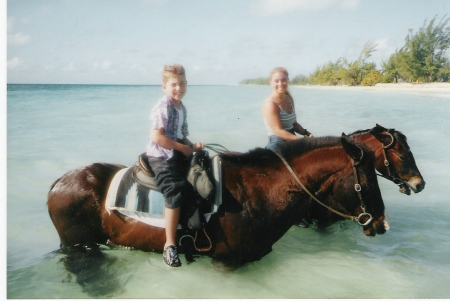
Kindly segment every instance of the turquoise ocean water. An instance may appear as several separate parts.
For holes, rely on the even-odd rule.
[[[301,124],[317,136],[336,135],[374,127],[376,123],[402,131],[407,137],[419,168],[427,183],[424,192],[410,196],[400,194],[396,186],[382,178],[379,182],[392,228],[386,235],[370,238],[365,236],[357,225],[351,222],[341,222],[323,231],[293,227],[274,247],[274,251],[262,259],[231,272],[216,271],[212,266],[210,258],[202,257],[192,264],[176,269],[166,268],[161,255],[116,247],[104,247],[101,253],[88,255],[59,253],[59,237],[48,216],[46,200],[50,185],[66,171],[95,162],[119,163],[129,166],[135,164],[138,155],[144,151],[149,138],[149,114],[152,107],[164,94],[160,86],[31,85],[7,85],[7,298],[335,298],[450,298],[450,202],[447,189],[450,176],[450,140],[449,136],[450,96],[440,93],[413,93],[370,91],[325,90],[303,87],[291,87]],[[245,151],[266,145],[266,136],[261,114],[261,104],[271,91],[269,86],[190,86],[183,101],[187,107],[191,141],[222,144],[234,151]]]

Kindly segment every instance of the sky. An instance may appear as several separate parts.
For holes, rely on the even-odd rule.
[[[450,0],[231,0],[69,0],[7,0],[6,64],[7,83],[160,85],[162,66],[179,63],[185,66],[189,85],[236,85],[243,79],[267,77],[274,67],[281,66],[287,68],[291,78],[300,75],[308,76],[318,67],[343,57],[351,61],[356,60],[367,42],[378,46],[370,59],[380,68],[380,63],[403,46],[409,29],[416,31],[437,15],[438,22],[446,14],[450,15]]]

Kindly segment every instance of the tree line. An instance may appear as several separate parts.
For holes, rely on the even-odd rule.
[[[446,53],[450,46],[450,26],[446,26],[450,20],[446,15],[437,23],[437,15],[429,23],[425,20],[422,27],[415,34],[411,28],[405,39],[405,45],[393,53],[387,60],[383,60],[379,69],[374,62],[369,60],[377,46],[369,42],[365,44],[358,58],[354,62],[344,58],[340,58],[335,62],[331,61],[321,66],[317,67],[315,71],[308,76],[300,75],[293,78],[289,83],[295,85],[355,85],[371,86],[381,83],[396,83],[400,81],[409,82],[424,82],[429,83],[439,81],[448,81],[450,76],[450,61]],[[241,85],[269,85],[269,78],[259,78],[255,79],[247,79],[240,82]]]

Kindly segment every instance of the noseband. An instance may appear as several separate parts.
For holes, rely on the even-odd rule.
[[[363,211],[358,217],[344,214],[326,205],[316,198],[305,186],[300,180],[291,167],[281,154],[275,152],[285,165],[290,172],[294,178],[302,188],[302,189],[308,193],[311,198],[324,207],[333,212],[345,218],[356,222],[362,226],[367,226],[371,222],[373,218],[370,213],[365,212],[366,207],[363,200],[361,192],[361,186],[359,183],[359,178],[358,173],[356,168],[361,162],[363,158],[363,152],[361,149],[361,155],[360,159],[356,162],[351,157],[352,166],[355,179],[355,190],[357,193],[361,203],[361,207]],[[364,216],[368,216],[368,220],[364,223],[360,222]]]

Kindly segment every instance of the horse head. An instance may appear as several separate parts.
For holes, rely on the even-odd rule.
[[[383,146],[377,150],[377,157],[378,159],[376,165],[377,170],[385,176],[400,180],[401,182],[405,184],[401,190],[404,194],[410,194],[410,189],[417,193],[423,190],[425,186],[425,182],[417,166],[413,155],[408,145],[406,136],[399,132],[392,129],[387,129],[377,124],[377,125],[368,132],[375,137]]]
[[[390,228],[384,216],[385,208],[380,189],[378,185],[377,178],[375,171],[375,157],[373,152],[363,145],[357,145],[347,136],[343,133],[341,139],[341,143],[345,151],[350,158],[352,163],[344,170],[339,178],[337,178],[333,188],[335,201],[342,206],[353,215],[352,219],[356,221],[363,226],[364,233],[368,236],[374,236],[377,234],[383,234]]]
[[[357,131],[349,135],[358,143],[362,143],[375,153],[376,161],[375,167],[381,176],[390,180],[400,186],[400,192],[409,195],[411,194],[411,188],[416,194],[425,188],[425,183],[417,167],[412,153],[407,143],[406,136],[400,132],[393,129],[387,129],[377,124],[374,128],[362,131]]]

